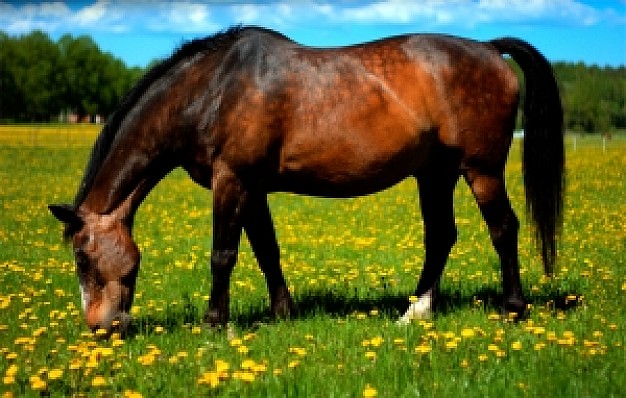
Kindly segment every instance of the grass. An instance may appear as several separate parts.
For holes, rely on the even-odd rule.
[[[624,266],[626,234],[626,140],[618,135],[603,149],[598,138],[577,139],[576,150],[568,137],[568,192],[559,266],[555,279],[546,280],[527,225],[520,233],[520,253],[525,291],[534,306],[527,321],[513,323],[499,316],[500,286],[499,265],[474,201],[465,185],[460,183],[455,194],[459,241],[452,252],[442,284],[443,302],[435,319],[401,327],[395,324],[417,282],[423,259],[422,228],[414,181],[406,181],[383,193],[358,199],[334,200],[275,194],[270,199],[282,253],[283,267],[299,311],[289,321],[275,321],[270,318],[266,288],[247,241],[243,241],[239,261],[232,279],[232,324],[227,332],[206,331],[201,322],[210,287],[208,263],[211,237],[211,195],[193,184],[183,172],[175,171],[151,193],[137,215],[135,237],[144,254],[135,298],[133,330],[127,338],[103,341],[85,330],[71,250],[62,243],[60,225],[47,213],[46,204],[71,201],[85,165],[96,128],[24,126],[0,128],[0,344],[0,395],[10,396],[309,396],[314,397],[347,396],[411,397],[416,396],[597,397],[624,396],[626,364],[626,271]],[[514,147],[507,171],[508,189],[519,217],[525,219],[518,146]]]

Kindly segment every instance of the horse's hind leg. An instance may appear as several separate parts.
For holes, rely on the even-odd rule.
[[[434,168],[417,176],[420,198],[420,205],[424,222],[425,238],[425,260],[421,276],[416,290],[417,302],[413,302],[399,322],[406,323],[413,319],[429,318],[437,293],[441,276],[451,249],[457,238],[457,232],[454,219],[453,200],[453,191],[459,176],[456,171],[444,172],[435,172]]]
[[[263,195],[251,197],[246,208],[246,213],[244,219],[244,229],[254,252],[260,267],[265,276],[270,296],[272,310],[275,316],[280,317],[288,317],[293,307],[292,300],[284,277],[280,267],[280,254],[275,232],[273,225],[269,208],[267,202],[267,198]]]
[[[490,173],[475,169],[471,169],[464,175],[476,199],[482,214],[487,224],[494,248],[500,257],[504,298],[504,310],[508,312],[523,316],[526,310],[526,302],[522,292],[519,270],[517,242],[519,222],[511,207],[509,199],[505,189],[505,185],[502,171]]]

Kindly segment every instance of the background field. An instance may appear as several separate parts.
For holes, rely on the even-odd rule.
[[[529,319],[515,324],[499,317],[500,285],[499,267],[484,225],[466,186],[460,183],[455,194],[459,240],[450,258],[442,284],[443,298],[439,314],[433,320],[402,327],[395,324],[416,284],[424,254],[415,183],[409,180],[381,194],[351,200],[330,200],[275,194],[270,199],[282,253],[283,267],[299,311],[290,321],[273,321],[269,315],[265,284],[245,239],[232,282],[232,323],[227,333],[204,330],[201,321],[210,287],[208,263],[211,238],[211,194],[195,186],[182,171],[175,171],[152,192],[139,211],[134,234],[143,254],[135,301],[133,330],[126,339],[99,340],[84,328],[71,250],[62,243],[61,226],[47,213],[46,204],[71,201],[98,128],[81,126],[0,127],[0,393],[4,396],[72,395],[99,396],[352,396],[410,397],[419,396],[588,397],[624,396],[626,385],[626,277],[624,248],[626,240],[626,139],[618,134],[603,145],[600,136],[567,138],[568,191],[559,269],[554,280],[545,279],[525,218],[518,141],[513,148],[507,171],[507,182],[512,201],[524,225],[519,237],[524,289],[533,306]]]

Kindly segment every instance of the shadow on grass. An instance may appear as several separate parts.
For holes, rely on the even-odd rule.
[[[408,294],[398,293],[367,297],[356,297],[329,291],[313,291],[303,295],[294,297],[295,310],[290,319],[307,319],[322,315],[334,317],[344,317],[356,313],[367,313],[375,308],[382,315],[393,319],[401,316],[408,307]],[[168,307],[158,316],[148,315],[137,318],[132,322],[126,335],[149,334],[156,333],[157,327],[161,327],[165,331],[173,331],[185,327],[197,326],[201,324],[205,308],[200,308],[192,303],[187,297],[183,297],[183,306]],[[501,312],[503,299],[502,293],[492,288],[487,287],[472,293],[464,293],[457,291],[442,291],[439,296],[436,311],[437,315],[445,315],[468,309],[482,309],[486,312]],[[541,292],[533,294],[526,293],[527,298],[534,308],[545,308],[551,311],[569,311],[581,305],[580,295],[572,292]],[[260,325],[274,322],[275,320],[266,301],[257,305],[239,309],[231,314],[233,325],[243,329],[253,329]]]

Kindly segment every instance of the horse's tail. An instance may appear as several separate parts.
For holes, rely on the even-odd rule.
[[[563,112],[558,87],[549,63],[534,47],[523,41],[512,38],[503,38],[489,42],[501,53],[510,54],[524,73],[525,81],[524,120],[524,134],[522,163],[527,208],[539,242],[546,274],[552,274],[556,259],[557,240],[562,224],[563,196],[565,183],[564,170],[565,157],[564,146]]]

